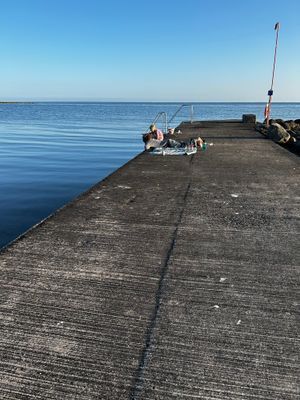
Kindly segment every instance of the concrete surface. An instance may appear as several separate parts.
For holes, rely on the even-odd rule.
[[[201,135],[214,145],[192,157],[174,157],[153,156],[143,153],[8,247],[0,255],[0,399],[74,399],[83,400],[106,399],[164,399],[251,400],[299,399],[299,201],[299,158],[255,132],[251,125],[233,121],[182,124],[183,138]]]

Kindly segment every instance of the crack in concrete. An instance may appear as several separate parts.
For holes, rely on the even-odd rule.
[[[152,351],[154,347],[154,332],[156,327],[160,312],[160,308],[162,303],[162,298],[164,293],[166,276],[169,269],[169,262],[175,246],[178,232],[182,219],[185,208],[186,201],[191,185],[191,180],[189,180],[187,187],[184,193],[183,200],[181,208],[179,215],[178,220],[175,225],[175,228],[173,233],[170,247],[167,253],[166,258],[161,270],[159,283],[155,298],[155,306],[153,314],[147,332],[144,346],[139,364],[133,386],[130,393],[130,400],[138,400],[144,386],[144,381],[145,371],[147,367]],[[190,167],[192,167],[194,156],[192,154],[190,162]]]

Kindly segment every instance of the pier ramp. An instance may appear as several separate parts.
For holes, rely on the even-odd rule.
[[[0,398],[14,400],[32,399],[55,400],[135,399],[144,400],[194,399],[217,400],[294,400],[299,399],[299,221],[300,214],[299,158],[259,134],[252,125],[236,121],[209,121],[182,124],[179,139],[201,136],[207,139],[208,149],[191,156],[155,156],[143,153],[21,237],[0,253]]]

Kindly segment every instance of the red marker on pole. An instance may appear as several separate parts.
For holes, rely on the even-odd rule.
[[[267,120],[266,123],[268,128],[269,126],[270,115],[271,109],[271,105],[273,93],[273,86],[274,82],[275,72],[277,57],[278,38],[279,34],[280,24],[278,21],[275,25],[276,35],[275,50],[274,55],[273,68],[272,75],[271,88],[268,92],[269,99],[265,109],[265,116]]]

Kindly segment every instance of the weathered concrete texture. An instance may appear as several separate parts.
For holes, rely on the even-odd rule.
[[[207,399],[211,400],[266,399],[299,399],[299,339],[298,335],[299,279],[299,159],[253,130],[252,126],[236,122],[224,123],[207,123],[180,126],[185,137],[201,135],[214,145],[192,157],[165,157],[142,154],[45,222],[8,247],[0,256],[1,283],[0,302],[1,331],[0,342],[1,362],[0,399],[77,399],[83,400],[106,399]]]

